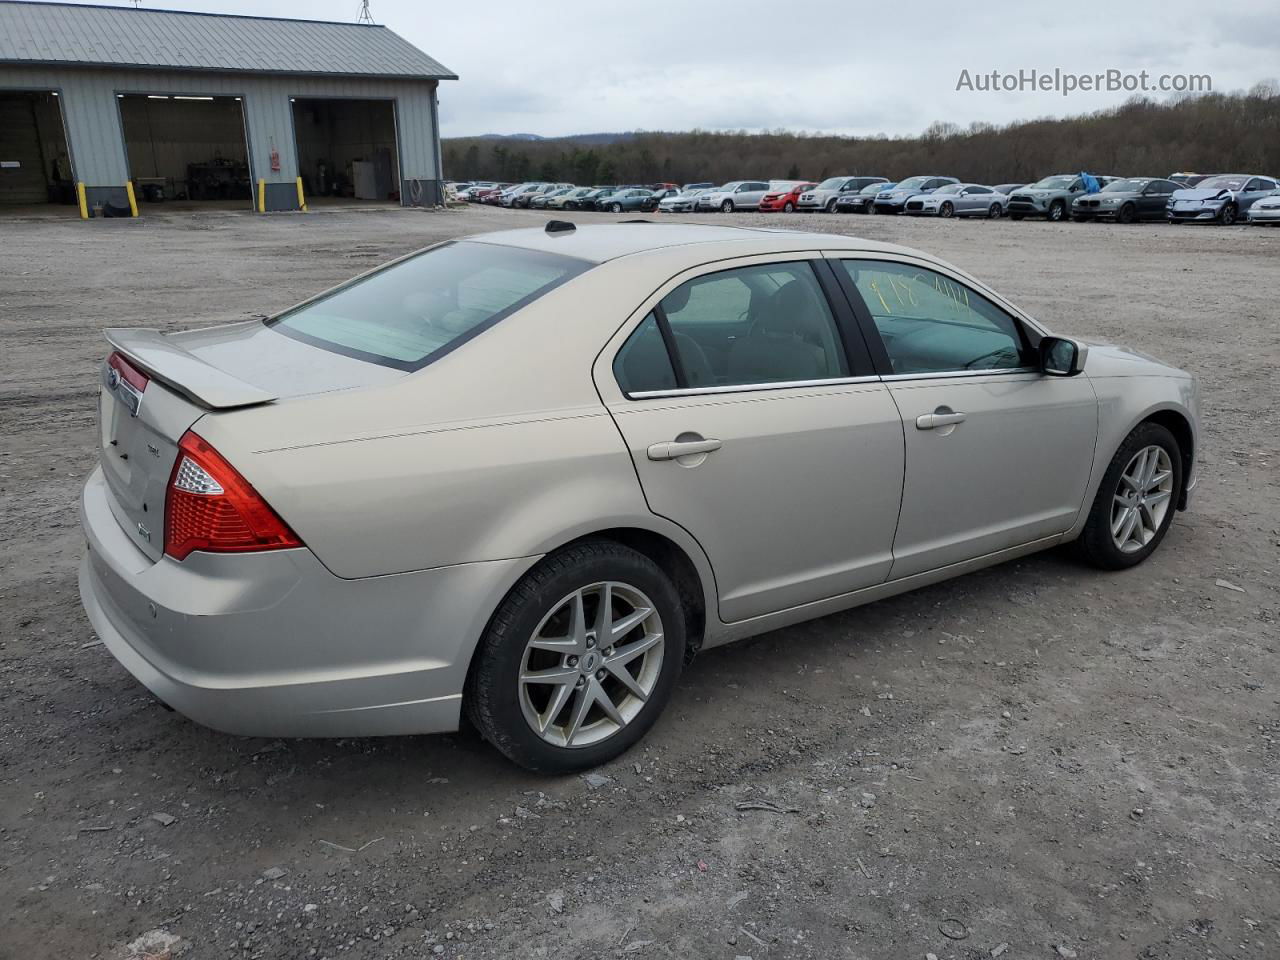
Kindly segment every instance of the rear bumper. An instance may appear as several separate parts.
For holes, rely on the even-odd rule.
[[[154,563],[131,542],[113,516],[100,469],[87,481],[81,500],[82,525],[89,545],[78,577],[82,602],[94,630],[117,660],[160,699],[197,722],[228,733],[252,736],[360,736],[444,732],[457,729],[463,687],[472,652],[493,607],[535,558],[469,564],[351,581],[335,577],[306,549],[227,555],[194,553],[181,563],[166,557]]]

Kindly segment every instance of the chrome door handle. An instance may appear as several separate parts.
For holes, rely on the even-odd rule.
[[[966,419],[966,415],[961,412],[936,412],[921,415],[916,418],[916,428],[922,430],[927,430],[960,423]]]
[[[684,441],[669,441],[652,444],[647,449],[647,455],[650,460],[659,461],[676,459],[682,457],[711,453],[721,448],[722,442],[716,438]]]

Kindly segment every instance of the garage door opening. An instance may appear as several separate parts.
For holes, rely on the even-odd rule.
[[[400,177],[394,105],[390,100],[296,98],[292,104],[299,170],[309,203],[400,202]]]
[[[62,204],[72,213],[78,210],[74,180],[58,94],[54,92],[0,91],[0,206],[11,212],[23,207]]]
[[[206,209],[214,205],[239,209],[254,207],[254,192],[249,164],[241,98],[174,95],[129,95],[117,95],[130,173],[139,206],[179,205]]]

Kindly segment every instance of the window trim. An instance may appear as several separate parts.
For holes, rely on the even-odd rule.
[[[989,376],[1040,372],[1036,366],[977,370],[963,369],[914,373],[895,373],[882,338],[866,303],[848,271],[834,262],[831,267],[839,286],[852,307],[880,379],[889,382],[960,377]],[[851,260],[889,263],[929,270],[982,297],[1007,314],[1014,323],[1027,354],[1034,355],[1042,338],[1048,333],[998,295],[938,264],[903,256],[870,252],[851,256],[833,252],[827,259],[839,261]]]
[[[771,391],[873,382],[880,379],[864,333],[846,298],[836,295],[839,291],[837,272],[820,251],[786,251],[770,254],[752,255],[746,262],[718,261],[701,265],[678,275],[670,285],[663,285],[648,309],[642,305],[632,316],[639,316],[638,323],[625,325],[619,333],[617,346],[609,352],[607,369],[622,398],[629,401],[735,393]],[[775,381],[753,384],[730,384],[701,387],[689,387],[672,331],[661,303],[672,292],[687,283],[722,273],[749,268],[801,263],[808,265],[831,314],[837,340],[850,373],[846,376],[815,380]],[[655,314],[678,386],[672,390],[638,391],[628,393],[618,381],[614,365],[621,350],[650,313]]]

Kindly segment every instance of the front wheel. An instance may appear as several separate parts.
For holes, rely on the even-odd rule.
[[[517,764],[541,772],[564,773],[599,765],[623,753],[648,732],[669,699],[682,666],[685,649],[684,619],[676,589],[658,566],[644,555],[611,541],[586,541],[545,558],[514,587],[495,613],[476,652],[463,697],[469,719],[486,739]]]
[[[795,209],[795,205],[791,201],[787,201],[784,205],[783,212],[788,213],[792,213]]]
[[[939,210],[939,216],[943,218],[952,218],[954,215],[954,205],[948,201],[942,204]]]
[[[621,204],[616,202],[610,205],[610,211],[616,214],[623,212],[623,208]]]
[[[732,200],[724,200],[720,208],[723,213],[732,213],[734,210],[734,204]]]
[[[1132,224],[1136,219],[1136,207],[1132,204],[1123,204],[1117,215],[1118,222],[1122,224]]]
[[[993,203],[988,210],[988,219],[998,219],[1001,217],[1002,209],[999,203]]]
[[[1065,216],[1065,204],[1061,201],[1054,201],[1049,207],[1047,215],[1047,219],[1052,222],[1059,222],[1063,220]]]
[[[1233,225],[1237,219],[1237,210],[1234,204],[1228,203],[1224,205],[1219,216],[1220,223],[1224,225]]]
[[[1131,567],[1145,560],[1159,545],[1171,524],[1183,482],[1182,456],[1177,440],[1166,427],[1147,421],[1135,428],[1120,446],[1104,475],[1077,547],[1088,562],[1103,569],[1115,570]]]

